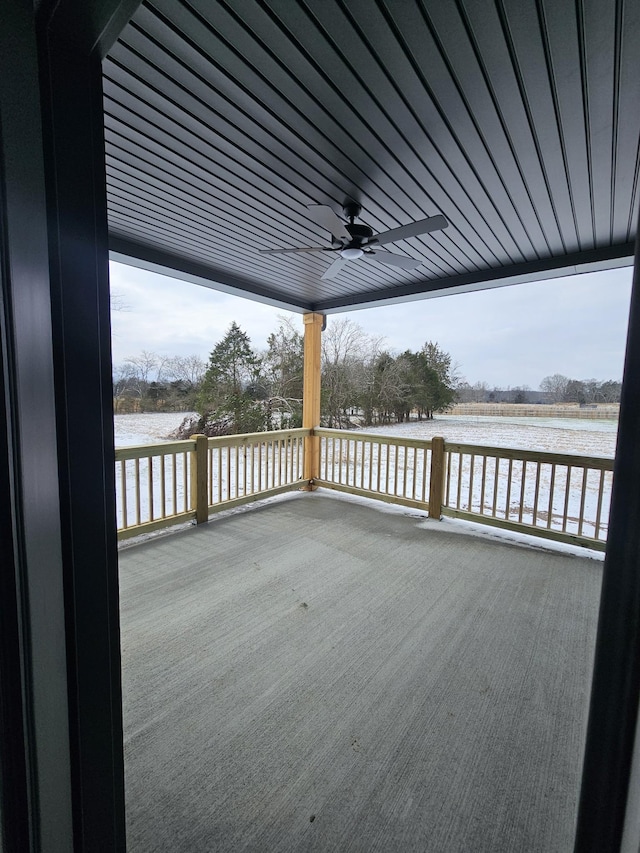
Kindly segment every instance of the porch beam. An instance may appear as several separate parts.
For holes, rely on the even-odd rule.
[[[324,315],[316,313],[308,313],[303,316],[304,328],[304,363],[303,386],[303,404],[302,427],[306,429],[313,429],[319,426],[321,407],[321,335],[325,322]],[[304,479],[311,482],[305,487],[308,491],[316,488],[312,481],[319,478],[320,470],[320,461],[319,454],[320,438],[312,435],[305,438]]]
[[[49,10],[54,4],[50,2],[40,2],[41,15],[49,17],[47,24],[51,37],[58,41],[72,42],[76,48],[86,55],[94,55],[101,59],[105,57],[127,23],[141,4],[140,0],[71,0],[57,0],[53,14]]]

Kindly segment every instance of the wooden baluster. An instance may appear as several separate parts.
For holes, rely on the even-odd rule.
[[[520,524],[523,518],[523,514],[525,497],[526,466],[526,461],[522,459],[521,472],[521,482],[519,507],[518,520]]]
[[[513,460],[509,458],[507,481],[506,506],[505,504],[505,519],[509,521],[510,511],[511,488],[512,486]]]
[[[172,457],[172,513],[173,515],[177,514],[177,454],[173,452]]]
[[[492,509],[492,517],[496,518],[497,510],[497,504],[499,488],[499,479],[500,457],[496,456],[497,457],[493,457],[495,461],[494,478],[493,494]]]
[[[456,506],[457,510],[461,508],[461,491],[462,485],[463,463],[463,455],[460,451],[458,454],[458,469],[457,473],[458,477],[457,483]]]
[[[399,446],[397,445],[393,445],[394,453],[394,463],[393,486],[393,494],[398,496],[398,472],[399,450]]]
[[[474,481],[475,461],[475,454],[470,454],[470,474],[469,479],[468,502],[468,511],[471,512],[473,511],[473,507],[472,503],[473,497],[473,485]]]
[[[602,469],[600,472],[600,479],[598,493],[597,509],[595,523],[595,538],[599,540],[599,535],[601,522],[601,518],[603,499],[605,476],[606,472]]]
[[[428,460],[431,454],[429,448],[422,448],[422,476],[421,499],[422,503],[425,503],[426,499],[427,471],[428,467]]]
[[[583,469],[583,473],[581,489],[581,495],[578,524],[578,535],[581,536],[582,534],[584,522],[584,515],[586,495],[588,471],[586,465]]]
[[[407,496],[407,482],[408,460],[408,448],[404,446],[403,451],[403,483],[402,494],[405,499]]]
[[[538,462],[536,468],[536,476],[534,496],[533,511],[533,516],[532,520],[533,526],[537,526],[537,516],[538,510],[539,494],[541,474],[541,464],[542,463]]]
[[[568,519],[568,515],[570,494],[570,482],[571,478],[572,466],[568,465],[567,468],[567,474],[565,488],[565,496],[563,518],[562,531],[566,533]]]
[[[127,483],[126,470],[127,460],[121,460],[121,494],[122,516],[123,522],[121,527],[125,530],[128,526],[128,518],[127,495]]]
[[[149,507],[149,520],[154,521],[154,503],[153,480],[153,457],[147,457],[147,473],[148,483],[147,496]]]
[[[553,512],[553,499],[555,486],[556,464],[552,462],[550,479],[549,500],[548,517],[547,524],[547,528],[550,529],[552,524]]]
[[[413,451],[413,459],[412,492],[411,492],[413,500],[417,500],[417,447],[414,446]]]
[[[161,503],[160,510],[162,519],[166,519],[166,495],[165,491],[166,487],[166,480],[165,465],[166,467],[165,455],[163,454],[160,458],[160,491]]]
[[[139,458],[135,458],[135,507],[136,525],[141,525],[140,487],[140,462]]]

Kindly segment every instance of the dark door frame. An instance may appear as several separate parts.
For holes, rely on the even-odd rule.
[[[0,9],[0,388],[3,406],[0,427],[0,532],[2,551],[0,643],[0,794],[3,851],[124,850],[125,840],[117,564],[115,525],[107,238],[101,74],[101,60],[136,7],[139,0],[41,0],[35,14],[31,0],[12,0]],[[626,817],[628,826],[638,818],[638,794],[629,787],[640,693],[640,411],[640,257],[637,249],[612,505],[576,846],[577,853],[619,851]]]

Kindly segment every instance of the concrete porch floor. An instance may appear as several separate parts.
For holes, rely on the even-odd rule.
[[[131,851],[432,851],[436,853],[572,850],[602,567],[598,561],[451,532],[451,525],[428,521],[409,509],[403,513],[321,491],[290,496],[122,551],[120,559],[128,845]]]

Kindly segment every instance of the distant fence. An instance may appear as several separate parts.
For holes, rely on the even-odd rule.
[[[505,417],[526,417],[569,418],[611,420],[617,420],[619,415],[619,404],[600,404],[582,407],[578,404],[534,404],[488,403],[459,403],[451,407],[446,413],[452,415]]]
[[[211,438],[196,435],[191,440],[116,449],[118,536],[122,539],[188,520],[202,522],[218,511],[309,485],[304,476],[305,440],[312,435],[319,439],[319,471],[312,484],[422,510],[434,517],[449,516],[601,550],[605,547],[613,474],[613,459],[473,445],[445,441],[440,437],[424,440],[328,429],[301,429]]]

